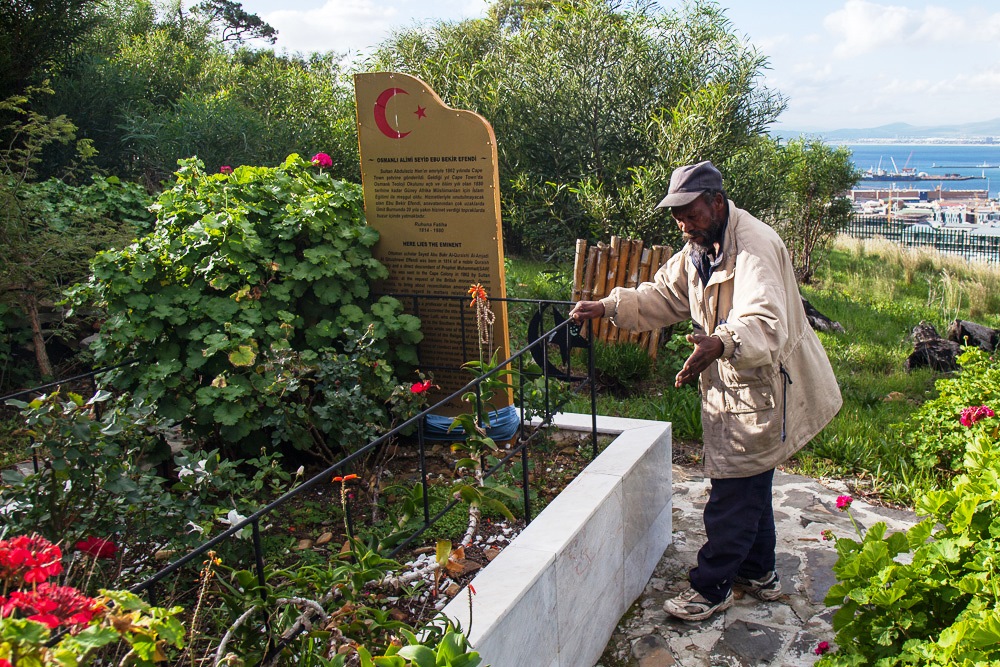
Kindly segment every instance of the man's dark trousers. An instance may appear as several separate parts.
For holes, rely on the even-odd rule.
[[[776,535],[772,505],[772,485],[774,468],[763,473],[743,478],[713,479],[709,499],[704,511],[704,522],[708,542],[699,550],[697,566],[690,571],[691,586],[700,594],[714,604],[722,601],[728,595],[735,575],[753,579],[760,578],[775,568]]]

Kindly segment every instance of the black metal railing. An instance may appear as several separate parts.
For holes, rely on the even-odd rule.
[[[843,231],[855,239],[870,239],[881,237],[907,248],[933,247],[940,252],[992,263],[1000,263],[1000,236],[973,234],[974,230],[931,227],[900,222],[891,222],[886,216],[854,216]]]
[[[195,548],[131,588],[132,593],[145,593],[155,604],[158,587],[162,582],[224,541],[229,540],[248,527],[252,533],[252,568],[261,587],[266,585],[265,558],[261,537],[261,522],[270,514],[319,484],[329,481],[334,474],[349,469],[352,463],[373,452],[395,437],[416,430],[423,503],[423,519],[421,525],[393,548],[389,555],[394,558],[461,502],[455,498],[434,515],[430,514],[430,484],[427,467],[426,417],[471,391],[475,396],[475,411],[482,420],[484,404],[481,387],[484,382],[510,370],[516,370],[515,404],[519,413],[519,422],[509,450],[493,467],[483,472],[483,480],[492,477],[516,457],[520,457],[524,523],[530,523],[532,516],[529,481],[529,450],[559,409],[550,398],[551,369],[559,367],[559,379],[570,380],[589,387],[592,420],[591,449],[594,458],[598,454],[593,339],[588,326],[586,368],[574,373],[572,368],[571,339],[579,346],[580,336],[573,323],[558,315],[557,323],[485,374],[472,380],[435,404],[340,460]],[[97,388],[97,376],[137,362],[132,360],[0,397],[0,405],[9,399],[42,394],[48,390],[67,384],[91,380]],[[412,304],[412,312],[419,313],[421,303],[431,299],[454,301],[457,305],[457,316],[462,325],[462,350],[469,348],[464,325],[466,297],[444,297],[420,294],[392,295]],[[533,379],[541,377],[543,398],[538,419],[528,419],[525,389],[529,376]],[[546,309],[570,308],[572,302],[523,299],[495,299],[513,305],[526,303],[540,320]],[[550,356],[550,345],[557,345],[562,352],[556,364]],[[284,642],[272,648],[271,656],[293,638],[287,638]],[[348,537],[353,537],[351,523],[347,522]],[[528,367],[532,361],[536,363],[529,374]]]

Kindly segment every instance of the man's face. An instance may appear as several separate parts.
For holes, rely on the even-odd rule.
[[[722,228],[725,217],[725,201],[721,194],[717,194],[711,202],[706,202],[703,197],[699,197],[690,203],[679,207],[673,207],[670,212],[677,223],[684,241],[709,251],[714,250],[714,245],[722,241]]]

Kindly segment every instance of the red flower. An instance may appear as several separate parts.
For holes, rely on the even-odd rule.
[[[333,163],[331,158],[328,154],[320,152],[313,156],[311,160],[311,163],[322,168],[325,167],[331,167]]]
[[[818,644],[814,650],[814,654],[818,655],[822,655],[826,653],[830,650],[830,646],[827,641],[823,641]]]
[[[75,544],[76,549],[97,558],[102,558],[109,559],[114,557],[118,547],[111,541],[90,536],[85,540],[80,541]]]
[[[53,629],[59,626],[61,622],[59,618],[53,614],[49,613],[44,614],[36,614],[28,617],[28,620],[35,621],[46,625],[49,629]]]
[[[431,380],[425,380],[420,382],[417,382],[411,385],[411,392],[415,394],[423,393],[429,390],[432,386]]]
[[[62,572],[62,551],[39,534],[29,536],[20,536],[7,540],[0,541],[0,580],[20,579],[27,583],[39,583]]]
[[[48,583],[41,583],[33,591],[15,591],[4,606],[5,616],[16,609],[26,616],[29,620],[40,622],[52,629],[60,625],[68,626],[88,624],[103,608],[96,600],[82,594],[74,588],[66,586],[59,586]]]
[[[837,497],[836,502],[836,507],[842,511],[846,511],[850,506],[853,500],[853,498],[849,495],[843,495]]]
[[[219,169],[219,173],[226,175],[231,174],[233,173],[233,169],[231,166],[227,165],[222,165]]]
[[[960,418],[960,423],[964,426],[968,428],[977,422],[985,418],[995,416],[994,410],[985,405],[967,407],[962,410]]]
[[[11,663],[7,660],[2,658],[0,658],[0,667],[12,667]]]

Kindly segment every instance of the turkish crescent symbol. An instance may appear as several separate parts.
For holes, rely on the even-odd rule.
[[[379,130],[385,135],[390,138],[398,139],[406,136],[411,132],[400,132],[393,127],[389,122],[386,116],[386,106],[391,98],[398,94],[409,94],[401,88],[388,88],[381,93],[377,99],[374,110],[374,116],[375,122]]]

